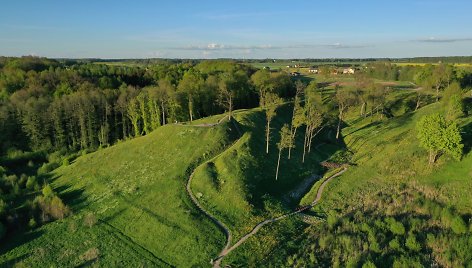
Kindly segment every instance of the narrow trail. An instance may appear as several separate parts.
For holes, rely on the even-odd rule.
[[[198,200],[193,193],[191,189],[191,183],[193,179],[195,173],[198,168],[199,167],[215,159],[228,150],[234,146],[241,138],[243,133],[242,133],[237,124],[233,121],[231,121],[239,134],[240,134],[240,138],[236,140],[227,148],[212,158],[204,162],[195,168],[190,175],[187,181],[186,186],[186,191],[191,200],[196,207],[217,225],[224,233],[226,237],[226,241],[225,245],[219,254],[220,255],[222,254],[230,247],[232,239],[232,234],[228,227],[214,216],[200,204]],[[222,123],[225,119],[230,117],[225,115],[224,117],[217,121],[217,123],[204,124],[194,125],[190,125],[178,123],[174,124],[187,127],[213,127],[218,125]]]
[[[209,160],[206,161],[195,168],[190,175],[186,185],[186,190],[191,200],[197,208],[216,224],[224,233],[226,237],[226,241],[225,245],[219,254],[218,257],[211,261],[214,268],[219,268],[224,257],[244,243],[248,239],[254,235],[264,226],[271,223],[276,222],[291,216],[301,213],[314,207],[318,203],[322,196],[325,186],[333,179],[344,173],[348,169],[345,167],[340,171],[326,179],[319,187],[317,193],[315,200],[308,205],[291,212],[286,213],[274,218],[267,219],[259,223],[248,233],[239,239],[236,243],[231,246],[232,236],[230,229],[225,224],[219,220],[201,205],[191,190],[191,183],[197,168],[217,158],[236,144],[241,138],[243,133],[242,133],[237,125],[234,121],[231,121],[241,137],[235,141],[226,149]],[[187,127],[213,127],[222,123],[229,116],[225,116],[215,123],[209,123],[193,125],[178,123],[174,124]],[[319,147],[325,143],[315,146],[315,150],[319,151],[318,147]]]
[[[263,226],[283,219],[303,212],[312,208],[318,203],[322,196],[325,186],[333,179],[339,176],[345,172],[348,168],[344,168],[340,171],[326,179],[320,186],[317,193],[315,200],[308,205],[296,210],[279,216],[275,218],[266,219],[258,224],[253,228],[251,232],[250,232],[245,235],[232,246],[228,248],[223,249],[219,256],[215,260],[213,264],[213,268],[219,267],[223,258],[242,244],[249,238],[257,233]]]

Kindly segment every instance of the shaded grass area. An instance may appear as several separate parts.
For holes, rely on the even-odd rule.
[[[276,145],[280,137],[278,133],[283,124],[290,122],[293,107],[290,103],[280,107],[277,111],[277,115],[271,123],[271,136],[268,155],[265,151],[265,112],[260,109],[236,112],[235,117],[239,122],[244,133],[240,140],[222,154],[196,170],[195,176],[192,182],[192,189],[202,204],[229,227],[233,235],[233,243],[249,231],[259,222],[266,218],[277,216],[291,210],[297,205],[299,200],[287,200],[283,197],[295,188],[305,179],[315,174],[322,174],[326,171],[318,164],[343,147],[334,141],[329,128],[313,140],[312,152],[307,154],[306,161],[302,164],[303,141],[304,129],[300,128],[297,132],[296,147],[292,151],[290,161],[286,149],[282,154],[279,177],[276,182],[275,176],[278,152]],[[261,259],[290,229],[283,230],[283,225],[276,224],[277,227],[263,227],[270,231],[262,231],[257,234],[257,238],[252,238],[247,241],[250,245],[239,248],[229,255],[224,261],[233,265],[240,263],[245,263],[243,256],[251,256],[255,259]],[[249,253],[254,240],[259,240],[257,253]],[[322,143],[327,144],[318,151],[313,148]]]
[[[60,168],[53,173],[52,185],[76,214],[71,218],[58,222],[48,224],[34,231],[38,235],[33,240],[30,233],[17,238],[17,243],[8,243],[0,259],[2,263],[16,262],[21,256],[21,261],[28,266],[32,264],[46,266],[55,264],[61,266],[76,265],[79,252],[75,250],[80,245],[85,245],[89,248],[96,248],[99,253],[95,260],[100,266],[133,266],[140,265],[161,266],[166,263],[173,266],[206,266],[224,243],[224,236],[217,227],[194,207],[185,192],[185,184],[192,169],[201,162],[222,150],[235,139],[237,135],[227,122],[212,128],[185,127],[173,125],[164,126],[144,137],[136,138],[76,159],[71,165]],[[75,232],[70,232],[68,227],[76,217],[82,217],[88,213],[92,213],[99,223],[89,230],[79,229]],[[62,260],[61,256],[68,250],[73,252],[70,257]],[[45,253],[30,250],[34,248],[47,248]],[[121,260],[127,263],[120,264]]]

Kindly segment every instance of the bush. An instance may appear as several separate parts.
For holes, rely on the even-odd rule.
[[[40,175],[46,174],[52,171],[58,167],[60,166],[55,162],[51,162],[53,163],[45,163],[38,169],[37,174]]]
[[[65,158],[62,162],[62,166],[66,166],[70,165],[70,162],[68,158]]]
[[[421,249],[421,245],[417,240],[414,234],[410,233],[407,238],[405,243],[406,247],[413,251],[420,251]]]
[[[98,249],[99,248],[92,248],[88,250],[80,257],[81,260],[86,261],[92,261],[98,258],[100,253]]]
[[[399,238],[395,238],[389,242],[389,247],[394,250],[399,250],[401,247],[400,243],[398,239]]]
[[[89,213],[86,215],[85,216],[83,221],[85,226],[90,228],[94,226],[96,224],[97,220],[94,214],[93,213]]]
[[[455,216],[457,217],[454,217],[451,223],[451,228],[455,234],[463,234],[467,232],[467,226],[463,219],[459,216]]]
[[[29,177],[28,178],[28,179],[26,183],[26,188],[29,190],[33,190],[37,188],[36,186],[38,185],[37,182],[37,180],[35,176],[31,176]]]
[[[365,262],[362,266],[362,268],[376,268],[376,266],[373,262],[369,260],[370,261]]]
[[[31,228],[35,228],[37,225],[37,223],[35,219],[33,218],[31,218],[28,223],[28,226]]]
[[[389,222],[389,228],[392,233],[396,235],[401,235],[405,234],[405,228],[401,222],[397,221],[396,220],[392,218],[388,218],[387,221],[388,224]]]
[[[328,213],[327,220],[328,228],[332,230],[336,225],[338,221],[338,219],[333,212],[329,212],[331,213]]]
[[[42,192],[43,196],[47,198],[52,198],[54,195],[54,193],[52,189],[49,184],[47,184],[43,187]]]

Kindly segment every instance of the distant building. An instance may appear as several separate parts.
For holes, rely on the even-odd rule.
[[[353,74],[355,73],[355,69],[353,68],[346,68],[344,69],[343,70],[343,74]]]
[[[270,70],[270,67],[268,66],[264,66],[263,69],[266,70]]]
[[[290,75],[293,76],[299,76],[302,75],[298,72],[291,72]]]
[[[317,74],[319,73],[319,70],[315,68],[311,68],[307,71],[310,73]]]

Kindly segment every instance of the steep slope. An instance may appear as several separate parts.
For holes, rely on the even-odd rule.
[[[300,197],[290,198],[289,194],[306,179],[311,177],[315,174],[322,175],[325,170],[318,164],[343,147],[328,137],[328,129],[313,140],[314,144],[311,152],[307,154],[306,161],[302,163],[302,153],[304,128],[298,129],[297,134],[296,146],[292,151],[290,160],[286,149],[283,153],[280,166],[279,180],[275,181],[275,175],[278,153],[276,145],[279,139],[279,131],[283,124],[290,123],[293,107],[290,103],[280,107],[277,111],[277,115],[271,124],[271,134],[269,154],[265,153],[265,114],[263,110],[257,109],[236,112],[235,116],[244,134],[237,142],[223,153],[196,169],[192,183],[192,188],[198,199],[209,211],[223,222],[232,232],[232,243],[251,231],[254,226],[265,219],[279,216],[294,209]],[[250,238],[245,243],[261,242],[257,249],[262,252],[268,252],[282,237],[281,232],[285,232],[285,228],[273,227],[277,225],[262,228],[272,230],[270,234],[262,235],[257,234],[257,240]],[[231,259],[240,260],[249,257],[250,253],[239,249],[228,255],[229,263],[235,265]],[[321,152],[313,148],[318,145],[328,143]]]
[[[224,234],[192,204],[185,190],[185,185],[191,170],[206,159],[221,151],[237,137],[238,133],[225,122],[216,126],[206,127],[171,125],[163,126],[149,135],[123,142],[111,147],[81,157],[68,166],[62,167],[55,171],[52,179],[54,187],[71,207],[75,214],[65,220],[45,225],[29,235],[37,238],[25,237],[18,241],[18,246],[6,251],[0,259],[2,263],[22,261],[26,265],[60,266],[81,265],[91,261],[103,266],[127,265],[176,266],[208,265],[210,258],[217,254],[224,242]],[[96,224],[88,224],[90,218],[99,220]]]
[[[472,116],[460,119],[465,147],[465,155],[460,162],[443,155],[435,166],[429,166],[426,151],[420,147],[416,135],[416,122],[424,115],[442,110],[438,104],[431,104],[413,113],[406,113],[397,117],[382,120],[378,118],[351,119],[343,130],[343,137],[348,149],[353,153],[352,162],[356,164],[326,187],[320,206],[314,208],[313,213],[321,218],[280,247],[267,258],[275,266],[299,267],[314,266],[361,266],[366,263],[380,267],[429,266],[435,264],[454,267],[471,265],[472,260],[470,254],[472,240],[470,218],[472,211],[472,155],[470,151]]]

